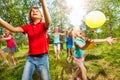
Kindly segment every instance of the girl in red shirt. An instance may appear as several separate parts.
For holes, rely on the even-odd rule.
[[[0,37],[0,40],[4,41],[2,40],[6,41],[7,45],[7,47],[2,50],[0,50],[0,54],[3,60],[4,61],[0,64],[2,65],[6,65],[8,62],[5,55],[5,52],[8,52],[9,53],[8,56],[12,64],[12,65],[16,65],[16,63],[14,57],[14,53],[18,51],[18,48],[15,41],[14,42],[14,38],[12,34],[9,30],[5,29],[5,37],[4,35],[1,39]]]

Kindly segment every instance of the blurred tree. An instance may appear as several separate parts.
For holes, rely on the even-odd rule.
[[[99,10],[103,12],[106,16],[107,21],[105,23],[102,27],[99,28],[103,31],[99,33],[95,33],[99,35],[98,38],[103,38],[109,36],[116,36],[112,33],[117,31],[112,31],[116,29],[112,29],[114,28],[119,28],[120,26],[119,19],[120,21],[120,8],[119,4],[120,6],[120,1],[118,0],[113,0],[115,1],[111,0],[87,0],[88,2],[88,6],[86,7],[90,7],[86,9],[88,9],[88,12],[95,10]],[[86,28],[88,29],[86,29],[88,33],[91,29],[87,27]],[[89,35],[90,36],[91,36],[90,32]],[[119,34],[120,36],[120,33]]]
[[[21,25],[29,23],[28,19],[28,15],[29,11],[32,6],[36,6],[40,7],[39,1],[33,0],[0,0],[0,11],[1,9],[0,13],[0,17],[9,23],[14,26],[21,26]],[[23,46],[21,45],[27,43],[26,38],[27,38],[25,35],[24,37],[22,33],[15,33],[15,37],[18,44],[18,45]],[[4,28],[0,27],[0,34],[2,34],[2,29]]]
[[[70,25],[70,21],[68,17],[68,16],[70,13],[70,9],[67,4],[66,0],[53,0],[53,1],[49,7],[49,9],[52,21],[51,20],[52,24],[51,22],[51,29],[50,27],[51,31],[54,27],[60,27],[62,29],[65,27]]]

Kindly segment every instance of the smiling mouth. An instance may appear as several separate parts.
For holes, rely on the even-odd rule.
[[[38,14],[34,14],[32,15],[36,15]]]

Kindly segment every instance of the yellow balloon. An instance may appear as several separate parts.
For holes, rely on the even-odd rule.
[[[96,28],[100,27],[105,23],[106,19],[105,15],[100,11],[93,11],[89,13],[88,13],[85,18],[85,22],[88,27],[92,28]]]

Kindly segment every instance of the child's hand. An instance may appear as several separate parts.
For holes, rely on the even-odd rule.
[[[91,45],[89,44],[93,42],[93,40],[91,39],[86,38],[86,44],[89,45]]]
[[[113,39],[112,43],[116,43],[117,42],[117,38],[111,38]]]
[[[117,38],[113,38],[113,42],[111,43],[116,43],[117,42]]]
[[[115,43],[117,39],[117,38],[108,37],[107,39],[106,37],[106,41],[111,45],[113,44],[111,43]]]

